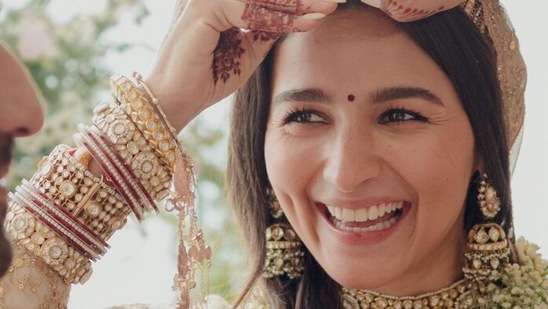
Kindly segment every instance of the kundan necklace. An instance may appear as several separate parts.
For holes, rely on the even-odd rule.
[[[343,308],[348,309],[375,308],[398,309],[428,309],[461,308],[459,309],[470,308],[475,308],[475,298],[478,292],[478,283],[472,280],[463,279],[446,288],[437,291],[416,296],[395,297],[365,290],[359,290],[342,288]]]

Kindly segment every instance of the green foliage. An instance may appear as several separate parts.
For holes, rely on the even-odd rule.
[[[108,78],[112,73],[104,60],[106,53],[124,49],[126,44],[110,43],[103,39],[106,32],[117,25],[117,17],[123,10],[134,9],[134,22],[141,22],[148,13],[145,6],[139,0],[108,0],[103,12],[99,14],[81,15],[75,16],[66,21],[59,23],[46,10],[53,0],[32,0],[18,10],[7,10],[0,32],[1,37],[18,53],[29,69],[47,104],[46,125],[40,133],[33,137],[21,140],[16,146],[16,161],[8,180],[12,184],[19,183],[21,179],[30,177],[42,156],[47,155],[54,145],[61,143],[73,145],[71,132],[76,132],[76,125],[81,122],[88,122],[93,108],[108,88]]]
[[[76,125],[80,123],[89,123],[92,109],[97,103],[110,98],[108,81],[113,72],[104,59],[110,53],[124,53],[135,46],[127,42],[110,42],[104,38],[108,31],[116,28],[121,14],[130,15],[134,24],[141,24],[149,13],[143,0],[107,0],[103,10],[95,13],[77,15],[60,22],[49,9],[56,0],[30,0],[16,9],[5,8],[1,19],[0,36],[21,58],[29,69],[47,104],[46,125],[39,134],[18,141],[15,152],[16,158],[8,180],[10,184],[18,184],[24,178],[30,178],[35,171],[38,161],[50,152],[56,144],[74,145],[72,135],[77,132]],[[185,143],[196,162],[199,172],[198,197],[199,213],[208,241],[213,247],[214,255],[209,281],[210,292],[232,299],[234,290],[231,270],[238,269],[242,266],[241,250],[234,250],[242,246],[235,232],[234,222],[226,205],[224,191],[224,164],[219,163],[218,153],[226,153],[226,129],[211,127],[198,120],[185,133]],[[161,212],[166,223],[176,228],[175,217]],[[214,152],[217,156],[202,155]]]

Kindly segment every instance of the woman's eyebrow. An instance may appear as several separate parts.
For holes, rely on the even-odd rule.
[[[277,104],[285,102],[299,102],[322,103],[328,103],[330,100],[329,96],[325,94],[322,90],[313,88],[306,88],[302,89],[291,89],[280,93],[275,96],[273,100],[273,104]]]
[[[426,89],[418,87],[389,87],[381,90],[374,93],[372,97],[372,102],[377,103],[385,102],[390,101],[401,99],[416,98],[422,99],[428,101],[437,105],[444,106],[444,105],[441,99],[430,91]]]
[[[373,93],[371,102],[375,103],[379,103],[402,99],[417,98],[431,102],[437,105],[444,106],[442,100],[437,96],[428,90],[420,87],[388,87]],[[298,102],[321,103],[327,103],[331,101],[330,97],[321,90],[314,88],[305,88],[301,89],[292,89],[279,93],[274,97],[273,104],[277,104],[285,102]]]

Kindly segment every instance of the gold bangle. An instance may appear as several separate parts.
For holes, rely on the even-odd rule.
[[[98,128],[94,126],[85,126],[81,124],[78,127],[81,133],[75,136],[78,144],[85,146],[110,180],[117,191],[123,198],[131,209],[138,221],[142,220],[145,212],[148,211],[157,210],[156,204],[151,196],[130,167],[125,164],[124,160]]]
[[[69,147],[60,144],[52,152],[44,162],[40,165],[38,170],[30,181],[35,186],[58,205],[90,229],[104,241],[108,240],[114,232],[125,225],[127,217],[130,213],[130,209],[123,199],[113,188],[106,185],[100,178],[95,176],[90,172],[72,156],[68,153]]]
[[[157,98],[154,95],[144,80],[141,74],[137,72],[133,72],[133,76],[134,78],[137,82],[145,91],[151,100],[154,106],[157,110],[165,124],[172,136],[172,139],[177,140],[178,140],[177,135],[176,129],[172,126],[167,117]]]
[[[178,149],[178,142],[171,129],[167,119],[162,116],[158,109],[135,84],[126,77],[121,75],[116,75],[111,78],[111,84],[114,96],[121,105],[125,113],[129,115],[133,122],[142,133],[145,138],[151,145],[172,175]]]
[[[12,237],[16,241],[32,253],[40,258],[63,278],[66,283],[84,283],[89,279],[92,273],[91,262],[85,257],[69,245],[45,223],[38,219],[26,209],[14,201],[10,201],[10,210],[6,222],[6,230]]]
[[[128,166],[130,166],[143,185],[150,193],[155,200],[163,200],[169,193],[169,187],[171,180],[171,175],[167,166],[162,162],[151,148],[141,132],[127,115],[121,109],[121,107],[113,103],[104,103],[94,108],[94,114],[92,121],[101,131],[105,137],[109,140]]]
[[[130,209],[117,192],[87,170],[80,160],[88,155],[81,150],[77,157],[73,156],[68,146],[58,145],[51,154],[40,162],[39,168],[30,181],[24,180],[11,195],[10,210],[6,222],[6,229],[16,241],[32,253],[39,257],[68,283],[83,283],[92,275],[91,261],[95,261],[105,254],[109,246],[106,242],[114,232],[125,225]]]

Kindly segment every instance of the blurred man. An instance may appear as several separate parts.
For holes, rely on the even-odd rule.
[[[12,157],[12,151],[15,138],[27,136],[34,134],[43,126],[43,112],[40,97],[28,73],[21,64],[7,48],[0,41],[0,225],[0,269],[0,276],[4,274],[8,268],[12,258],[9,242],[6,238],[3,226],[7,208],[7,184],[5,178],[8,172]]]

